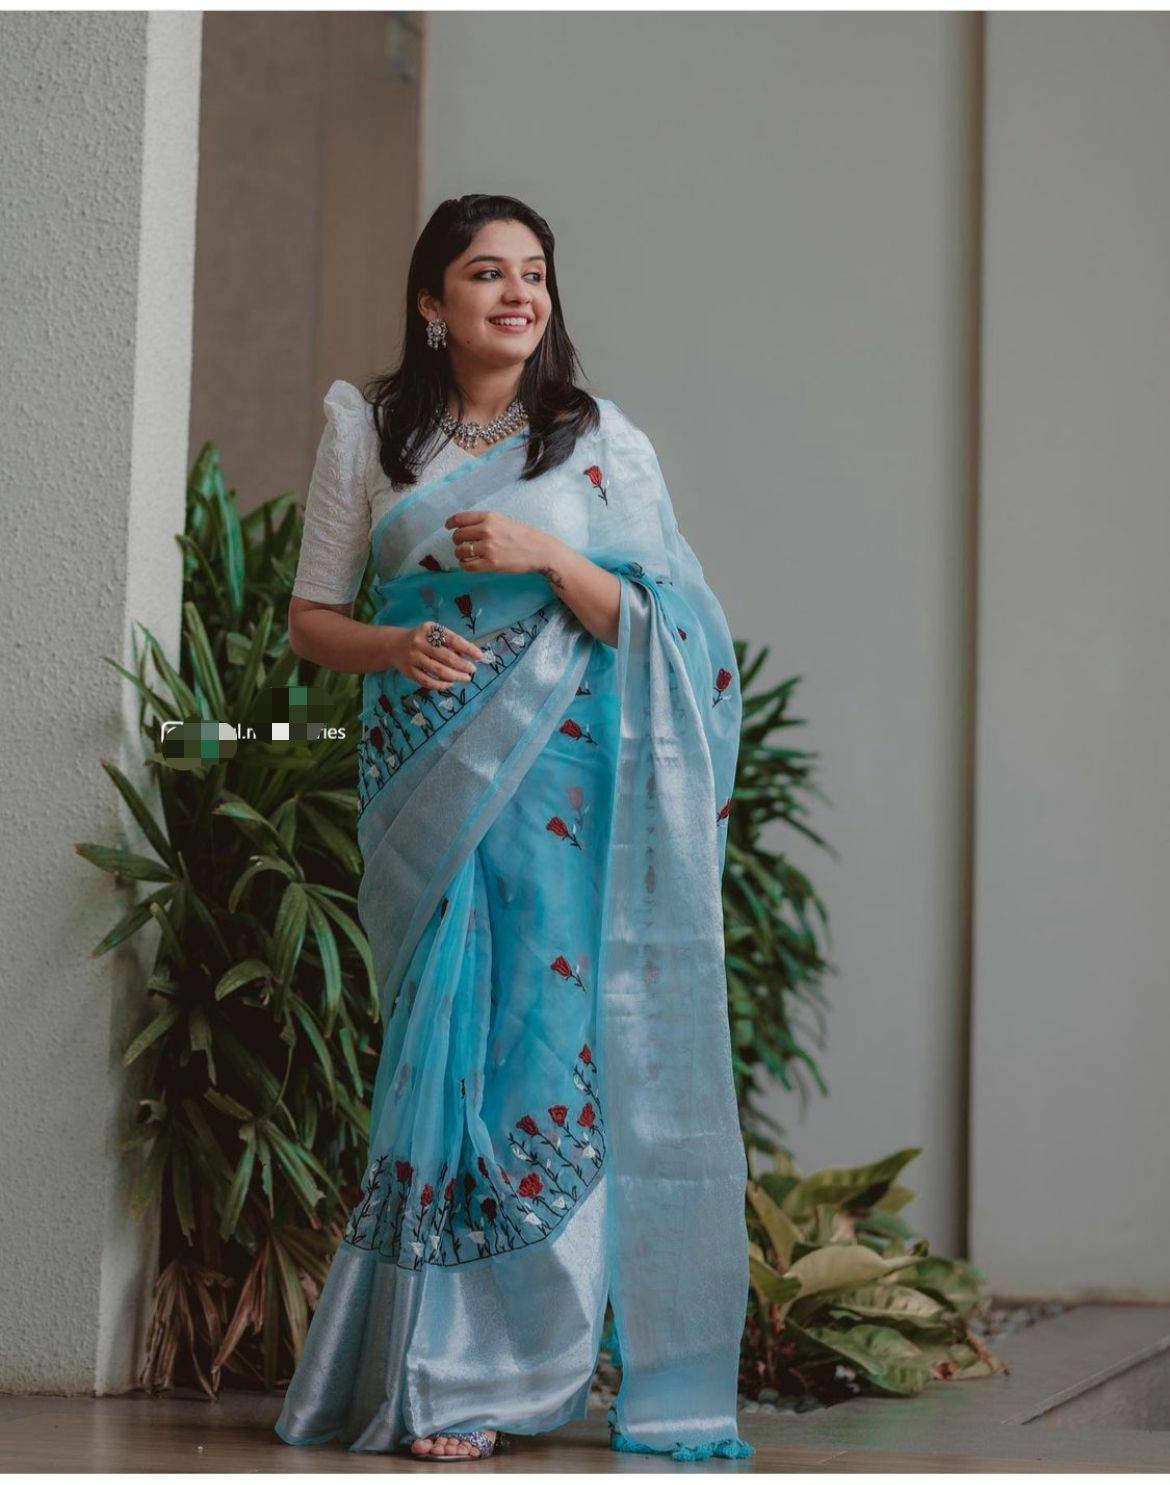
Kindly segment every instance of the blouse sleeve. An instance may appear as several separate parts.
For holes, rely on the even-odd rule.
[[[368,558],[370,535],[369,466],[376,438],[369,405],[355,385],[336,379],[327,391],[323,403],[326,419],[309,485],[297,571],[292,590],[293,595],[324,603],[347,604],[356,598]]]

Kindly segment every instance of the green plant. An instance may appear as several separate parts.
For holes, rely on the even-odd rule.
[[[829,1092],[799,1018],[806,1007],[818,1017],[815,1044],[823,1046],[826,1003],[819,981],[836,970],[822,957],[814,914],[830,945],[829,915],[808,879],[784,853],[769,849],[763,837],[779,822],[835,855],[831,848],[808,824],[806,796],[825,798],[813,781],[814,754],[781,745],[779,733],[805,723],[786,714],[799,676],[752,694],[751,689],[770,651],[765,645],[749,660],[745,641],[734,642],[743,700],[743,718],[723,885],[727,977],[734,1069],[741,1122],[748,1147],[764,1148],[781,1128],[758,1104],[766,1090],[765,1077],[775,1077],[786,1090],[799,1092],[802,1107],[809,1096],[801,1074],[806,1068],[822,1094]]]
[[[224,482],[214,444],[199,454],[189,483],[184,552],[182,673],[173,668],[149,630],[134,673],[108,660],[139,692],[139,723],[158,790],[154,807],[111,762],[102,761],[154,854],[80,843],[75,850],[123,884],[141,883],[151,888],[94,949],[104,954],[153,921],[160,935],[147,989],[155,1013],[124,1053],[126,1065],[146,1060],[150,1091],[132,1140],[145,1155],[133,1200],[138,1215],[161,1196],[161,1250],[144,1383],[151,1390],[172,1385],[178,1365],[213,1394],[224,1369],[274,1385],[299,1354],[310,1312],[364,1166],[370,1088],[377,1060],[377,992],[369,948],[355,916],[359,855],[354,835],[356,676],[321,671],[315,678],[332,724],[349,725],[347,739],[298,744],[250,741],[229,758],[181,770],[164,765],[158,740],[162,720],[246,720],[263,706],[265,694],[299,676],[282,622],[301,533],[294,495],[283,495],[241,520]]]
[[[830,1401],[859,1392],[900,1395],[919,1393],[930,1381],[974,1378],[1008,1370],[968,1325],[989,1303],[980,1294],[981,1273],[969,1263],[930,1255],[927,1239],[916,1236],[899,1213],[915,1193],[895,1182],[901,1169],[921,1151],[908,1148],[865,1167],[825,1169],[803,1176],[785,1151],[773,1150],[771,1169],[761,1169],[756,1157],[748,1187],[749,1264],[752,1290],[741,1356],[741,1385],[752,1394],[764,1387]]]

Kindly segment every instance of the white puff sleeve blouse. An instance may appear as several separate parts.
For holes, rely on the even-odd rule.
[[[342,380],[334,380],[322,401],[327,421],[320,440],[306,500],[301,548],[292,592],[296,596],[323,603],[344,604],[356,599],[368,556],[371,526],[369,496],[370,466],[377,449],[377,437],[372,418],[372,409],[356,386]]]
[[[313,601],[339,605],[353,603],[358,593],[369,555],[372,530],[389,506],[418,485],[395,489],[381,467],[377,432],[373,419],[373,408],[355,385],[340,379],[333,381],[322,401],[327,421],[320,441],[306,499],[301,546],[292,594]],[[416,472],[419,483],[439,476],[474,457],[452,441],[444,445]]]

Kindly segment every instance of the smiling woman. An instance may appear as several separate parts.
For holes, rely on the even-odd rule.
[[[442,203],[420,237],[410,268],[403,364],[363,393],[345,381],[330,386],[294,594],[296,652],[363,675],[358,834],[365,868],[357,901],[380,989],[385,1034],[371,1103],[368,1165],[276,1427],[286,1443],[340,1439],[357,1452],[408,1449],[418,1458],[487,1457],[505,1433],[536,1434],[585,1416],[608,1300],[613,1306],[624,1380],[609,1415],[612,1447],[693,1459],[750,1455],[736,1428],[738,1355],[747,1296],[746,1169],[731,1072],[720,886],[742,713],[726,617],[680,531],[652,444],[614,402],[581,391],[556,289],[552,234],[537,213],[511,198],[474,196]],[[377,573],[372,624],[348,616],[371,548]],[[696,1276],[685,1294],[663,1274]]]

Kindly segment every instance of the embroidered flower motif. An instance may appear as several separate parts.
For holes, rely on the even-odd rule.
[[[582,849],[580,842],[574,834],[560,817],[554,816],[547,821],[546,829],[560,838],[570,840],[576,848]]]
[[[597,465],[591,465],[583,471],[598,495],[608,504],[608,497],[604,481],[603,470]]]
[[[561,733],[575,740],[583,738],[588,744],[597,745],[597,741],[593,736],[588,728],[583,728],[569,717],[564,721],[559,729]]]
[[[558,955],[550,965],[549,968],[565,979],[571,979],[584,991],[586,987],[579,973],[579,965],[575,970],[563,955]]]
[[[351,1212],[342,1240],[416,1270],[426,1264],[450,1266],[510,1251],[545,1239],[573,1209],[598,1173],[605,1155],[601,1106],[591,1079],[595,1064],[588,1044],[581,1045],[572,1080],[588,1097],[575,1123],[583,1130],[580,1138],[569,1124],[570,1106],[562,1102],[547,1105],[547,1134],[530,1112],[515,1120],[516,1136],[508,1140],[512,1155],[527,1166],[514,1183],[505,1168],[478,1154],[471,1169],[460,1166],[453,1173],[445,1160],[433,1181],[414,1189],[415,1169],[411,1161],[382,1153],[367,1168],[361,1199]]]
[[[479,611],[473,612],[471,595],[463,594],[455,597],[454,602],[464,620],[466,626],[473,635],[476,631],[476,622]]]
[[[732,802],[730,797],[717,814],[717,822],[725,820],[729,817]]]
[[[686,631],[679,627],[678,631],[680,638],[685,641],[687,637]]]
[[[732,681],[732,672],[725,668],[721,668],[718,672],[715,681],[715,695],[712,705],[718,704]]]
[[[432,572],[440,572],[447,571],[433,554],[427,554],[420,560],[418,565]]]

